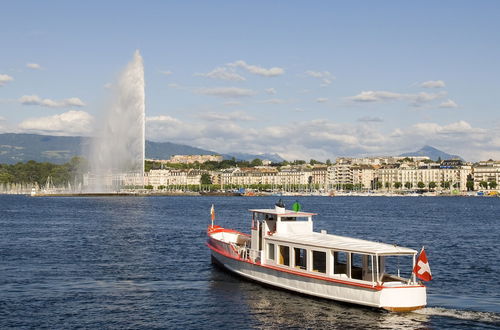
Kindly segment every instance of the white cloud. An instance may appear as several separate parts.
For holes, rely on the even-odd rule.
[[[20,97],[18,101],[24,105],[35,105],[47,107],[69,107],[74,106],[81,107],[86,105],[83,101],[76,97],[59,100],[43,99],[36,95],[25,95]]]
[[[317,98],[316,101],[318,103],[324,103],[328,101],[328,98]]]
[[[146,130],[147,138],[156,141],[168,141],[187,144],[194,146],[196,145],[198,139],[201,138],[200,130],[201,130],[203,126],[192,123],[185,123],[170,116],[162,115],[160,116],[146,117]]]
[[[228,114],[223,113],[211,112],[200,114],[199,117],[204,120],[211,121],[251,121],[255,120],[255,118],[248,115],[245,112],[241,111],[233,111],[235,112],[227,113]]]
[[[8,129],[7,124],[6,118],[5,118],[1,116],[0,117],[0,132],[4,132],[13,131]]]
[[[179,84],[175,83],[169,83],[167,86],[167,87],[172,88],[179,88],[180,86]]]
[[[217,87],[213,88],[201,88],[196,90],[196,93],[200,94],[220,97],[227,98],[235,98],[252,96],[258,94],[254,90],[234,87]]]
[[[325,87],[331,84],[332,82],[332,80],[326,78],[322,80],[322,84],[319,86],[324,87]]]
[[[376,102],[390,100],[396,100],[401,99],[403,98],[403,94],[396,93],[385,91],[362,91],[361,93],[357,95],[350,98],[352,101],[359,102]]]
[[[170,116],[164,115],[159,115],[161,116],[156,116],[146,117],[146,122],[159,122],[175,124],[179,124],[182,123],[178,120]]]
[[[6,74],[0,74],[0,86],[4,86],[7,82],[14,80],[13,77],[10,76]]]
[[[232,63],[229,63],[228,66],[233,67],[237,67],[242,68],[253,74],[254,74],[266,77],[272,77],[281,75],[285,73],[285,69],[278,67],[274,67],[267,69],[259,66],[247,64],[244,60],[239,60]]]
[[[320,79],[322,82],[321,86],[324,87],[330,85],[335,78],[329,71],[317,71],[309,70],[304,73],[308,76],[311,77],[318,79]]]
[[[36,70],[40,70],[43,68],[39,65],[41,64],[33,63],[27,63],[26,66],[28,68]]]
[[[426,144],[431,145],[452,154],[457,154],[471,161],[492,158],[500,158],[500,145],[495,145],[495,141],[499,141],[500,137],[500,130],[494,128],[488,129],[475,127],[463,120],[458,121],[443,125],[431,122],[419,123],[413,125],[408,128],[395,130],[390,136],[390,143],[394,145],[394,149],[398,149],[402,151],[415,150]],[[405,150],[401,150],[397,145],[405,146]]]
[[[427,93],[423,92],[416,94],[407,94],[406,97],[408,99],[415,105],[417,106],[421,104],[429,102],[445,97],[447,93],[443,91],[444,92],[434,93]]]
[[[22,132],[43,133],[41,134],[48,133],[55,135],[71,136],[74,135],[89,135],[92,131],[93,117],[86,112],[82,111],[71,110],[64,113],[51,116],[27,119],[21,122],[18,127]]]
[[[109,83],[104,84],[103,87],[107,89],[111,89],[113,85],[114,84],[107,82]]]
[[[331,75],[331,73],[327,71],[319,72],[321,71],[315,71],[309,70],[305,72],[305,74],[311,77],[316,78],[323,78],[330,77]]]
[[[420,87],[427,88],[442,88],[446,87],[445,82],[441,80],[434,80],[436,81],[429,80],[431,81],[427,81],[420,84]]]
[[[200,116],[200,122],[184,122],[168,116],[160,116],[146,122],[148,138],[159,141],[169,141],[186,144],[220,152],[245,151],[250,153],[275,152],[287,159],[332,159],[341,156],[384,155],[395,155],[405,152],[415,150],[426,144],[432,145],[450,153],[458,154],[470,160],[500,158],[500,130],[477,128],[462,120],[442,125],[437,123],[418,123],[412,126],[397,129],[390,133],[384,132],[384,128],[377,125],[367,125],[368,122],[378,122],[382,119],[375,117],[367,117],[354,124],[341,123],[322,119],[306,121],[266,124],[253,128],[242,123],[244,113],[234,112],[229,114],[209,113]]]
[[[199,76],[215,79],[217,79],[231,81],[245,81],[246,79],[242,76],[233,71],[228,69],[224,67],[218,67],[216,68],[210,72],[206,73],[198,73],[194,75]]]
[[[169,76],[173,74],[173,72],[169,70],[165,71],[160,71],[160,73],[162,73],[164,75]]]
[[[341,144],[350,145],[358,144],[359,142],[357,137],[349,134],[337,134],[332,132],[318,131],[314,131],[309,133],[311,137],[312,137],[319,140],[327,142],[332,142]]]
[[[348,98],[355,102],[383,102],[399,100],[405,100],[409,101],[412,105],[417,106],[445,97],[448,94],[445,92],[433,93],[429,93],[423,92],[415,94],[405,94],[386,91],[363,91],[355,96]]]
[[[438,106],[441,108],[456,108],[458,107],[457,102],[456,104],[453,100],[449,99],[447,101],[443,102]]]
[[[274,95],[278,93],[277,92],[275,88],[269,88],[265,90],[266,93],[270,95]]]
[[[272,98],[274,99],[269,99],[261,101],[259,101],[259,103],[266,104],[284,104],[288,102],[289,101],[285,101],[287,100],[276,98]]]
[[[382,119],[378,117],[374,117],[366,116],[357,119],[358,122],[383,122],[383,119]]]

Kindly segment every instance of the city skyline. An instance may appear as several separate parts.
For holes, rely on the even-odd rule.
[[[0,55],[0,131],[62,135],[90,135],[93,123],[107,105],[116,76],[137,48],[144,56],[146,91],[146,138],[155,141],[180,143],[220,152],[277,153],[286,159],[314,158],[321,160],[343,156],[391,155],[418,149],[427,144],[474,161],[500,157],[500,110],[494,94],[500,87],[499,3],[492,1],[474,3],[450,1],[409,3],[331,2],[287,2],[286,6],[277,2],[232,3],[223,1],[175,3],[149,2],[147,6],[138,6],[128,2],[43,3],[29,2],[4,4],[5,25],[9,27],[0,33],[4,49]]]

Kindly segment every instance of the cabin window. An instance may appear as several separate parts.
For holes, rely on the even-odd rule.
[[[290,248],[287,246],[279,245],[279,253],[280,251],[279,258],[279,264],[283,265],[290,266]]]
[[[381,259],[384,261],[378,263],[381,265],[380,273],[382,276],[382,281],[386,282],[391,281],[399,281],[407,279],[412,276],[412,269],[413,255],[402,255],[396,256],[392,255],[390,256],[385,256]]]
[[[268,243],[267,247],[268,255],[268,259],[273,260],[275,260],[275,245],[272,243]]]
[[[312,261],[313,271],[324,273],[326,273],[326,252],[318,251],[312,251]]]
[[[307,251],[306,249],[298,248],[294,248],[295,261],[294,266],[297,268],[305,270],[307,269]]]
[[[268,220],[276,220],[276,216],[272,214],[266,214],[265,217],[266,222]]]
[[[363,278],[363,255],[354,253],[352,253],[351,256],[351,278],[356,279],[362,280]]]
[[[257,220],[261,221],[266,220],[267,215],[262,213],[256,213],[255,211],[254,215],[254,219]]]
[[[338,251],[334,251],[334,274],[347,274],[347,252]]]

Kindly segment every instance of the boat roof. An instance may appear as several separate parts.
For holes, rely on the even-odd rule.
[[[292,210],[288,210],[282,211],[280,212],[275,209],[249,209],[250,212],[254,212],[259,213],[276,215],[288,217],[307,217],[315,215],[317,215],[317,213],[304,212],[298,211],[300,212],[296,212]]]
[[[357,252],[363,254],[392,255],[412,255],[417,253],[417,251],[409,248],[402,247],[395,245],[377,242],[354,238],[323,233],[311,232],[312,233],[298,234],[285,234],[285,235],[277,233],[268,239],[295,244],[308,245],[317,247],[344,251]]]

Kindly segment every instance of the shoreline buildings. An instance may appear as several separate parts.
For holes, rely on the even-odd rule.
[[[169,160],[151,159],[145,159],[148,161],[156,162],[164,164],[172,163],[183,164],[193,164],[197,162],[201,164],[210,161],[216,162],[220,162],[223,160],[223,156],[219,155],[172,155]]]
[[[329,165],[320,164],[310,165],[262,166],[244,168],[236,167],[213,171],[189,169],[182,170],[174,169],[151,170],[145,174],[145,184],[150,186],[154,189],[171,185],[200,185],[202,175],[206,173],[210,177],[212,184],[220,185],[222,190],[226,187],[239,187],[266,186],[270,189],[290,189],[307,186],[324,191],[353,190],[365,191],[372,190],[399,191],[422,190],[463,192],[473,190],[496,190],[496,185],[500,180],[500,161],[485,161],[474,164],[457,160],[447,160],[440,162],[431,161],[428,157],[382,157],[348,158],[343,157],[337,159],[335,164]]]

